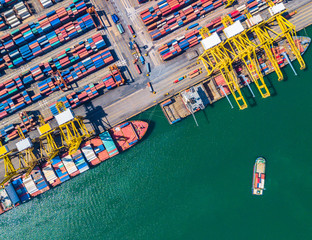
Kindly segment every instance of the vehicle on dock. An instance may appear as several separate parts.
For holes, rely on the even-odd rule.
[[[119,34],[123,34],[125,32],[123,27],[122,24],[118,23],[120,24],[117,24],[118,31],[121,33]]]
[[[266,160],[262,157],[258,157],[255,162],[254,167],[253,174],[252,193],[254,195],[263,195],[264,186],[265,180],[265,174]]]
[[[51,163],[47,162],[35,167],[33,171],[28,175],[23,175],[15,178],[5,184],[5,188],[0,189],[0,214],[1,214],[7,211],[56,186],[89,169],[89,166],[93,167],[110,158],[134,146],[143,138],[147,131],[149,124],[146,122],[137,120],[139,121],[130,121],[122,123],[106,131],[101,133],[97,136],[82,143],[76,153],[69,155],[69,153],[63,153],[61,157],[57,156],[52,159]]]
[[[149,76],[151,71],[150,64],[151,63],[146,63],[147,76]]]
[[[128,28],[134,39],[136,36],[132,26],[130,25],[128,25]]]
[[[149,91],[153,93],[154,95],[156,92],[154,90],[152,85],[151,82],[148,82],[147,85],[149,89]]]
[[[116,14],[112,14],[111,17],[114,23],[117,24],[119,21],[119,19],[117,15]]]

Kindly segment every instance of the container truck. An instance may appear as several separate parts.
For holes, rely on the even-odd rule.
[[[117,15],[116,14],[112,14],[114,15],[111,15],[113,21],[116,25],[119,21],[119,19]]]
[[[120,23],[116,25],[118,26],[117,27],[121,35],[122,34],[124,33],[124,29],[122,25]]]
[[[148,82],[147,85],[149,87],[149,91],[153,93],[154,95],[156,93],[153,88],[151,82]]]
[[[141,71],[138,65],[136,64],[135,63],[135,67],[139,75],[140,73],[141,75]]]
[[[133,36],[134,39],[136,36],[134,31],[131,25],[128,25],[128,28],[130,32]]]
[[[148,76],[149,76],[151,71],[150,64],[148,63],[146,63],[147,75]]]
[[[186,30],[191,29],[199,25],[200,24],[197,23],[193,24],[187,28],[186,29]]]
[[[139,58],[142,64],[144,65],[145,63],[145,61],[143,57],[144,56],[140,56]]]

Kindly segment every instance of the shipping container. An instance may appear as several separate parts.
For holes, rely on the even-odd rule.
[[[119,23],[120,24],[117,24],[118,31],[121,33],[119,34],[123,34],[124,32],[124,30],[123,26]]]

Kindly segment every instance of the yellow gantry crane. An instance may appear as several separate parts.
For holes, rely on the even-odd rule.
[[[269,34],[267,30],[264,26],[266,22],[264,21],[260,15],[260,14],[253,16],[248,12],[246,10],[245,14],[248,20],[247,19],[247,24],[249,28],[248,31],[249,31],[255,34],[260,43],[256,46],[262,48],[264,51],[266,56],[270,62],[276,73],[278,77],[278,81],[280,81],[284,79],[282,72],[275,57],[272,53],[273,43],[273,39]]]
[[[13,165],[10,158],[10,154],[13,152],[9,150],[7,146],[2,144],[1,139],[0,141],[0,159],[2,159],[4,163],[5,175],[3,180],[1,181],[0,185],[1,189],[7,181],[16,176],[19,175],[19,170],[22,170],[26,168],[24,166],[25,162],[23,165],[22,161],[19,161],[19,167],[16,169]]]
[[[226,15],[226,16],[222,18],[222,23],[224,27],[224,32],[227,39],[225,43],[226,50],[228,51],[231,58],[242,62],[246,67],[253,82],[254,82],[263,98],[269,97],[270,93],[267,87],[263,78],[257,57],[256,52],[256,46],[248,37],[245,29],[239,20],[234,23],[230,16]]]
[[[37,129],[40,135],[39,139],[40,143],[41,158],[44,158],[44,154],[43,153],[45,152],[47,159],[48,162],[50,163],[53,158],[59,153],[60,148],[62,148],[62,146],[58,147],[54,139],[54,129],[51,128],[50,124],[45,122],[43,117],[40,115],[39,114],[39,119],[40,125]]]
[[[33,152],[34,146],[33,148],[33,144],[30,138],[28,137],[26,138],[21,128],[18,126],[17,128],[19,136],[21,140],[15,144],[19,153],[18,154],[19,160],[25,163],[26,169],[27,167],[26,177],[28,177],[31,172],[37,164],[39,160],[40,159],[37,159]]]
[[[225,48],[223,43],[217,33],[211,34],[208,28],[203,27],[199,32],[202,37],[202,44],[204,49],[204,52],[199,58],[203,63],[208,74],[208,76],[212,75],[215,72],[220,71],[226,83],[236,102],[241,110],[247,108],[247,104],[241,92],[236,74],[234,70],[232,65],[233,61],[228,54],[228,52]]]
[[[306,65],[299,50],[299,49],[294,40],[297,36],[296,33],[295,26],[283,17],[282,15],[286,10],[286,9],[283,3],[274,4],[271,0],[266,0],[266,1],[269,6],[269,12],[271,16],[266,22],[266,23],[265,27],[267,31],[274,35],[273,40],[274,41],[275,41],[280,38],[285,37],[287,40],[290,46],[292,53],[294,54],[300,65],[301,70],[305,69]],[[277,22],[281,31],[279,33],[273,30],[271,26],[273,26],[275,21],[276,22]]]
[[[87,129],[84,123],[83,122],[83,118],[79,116],[75,116],[71,109],[66,109],[66,108],[63,102],[58,102],[56,105],[59,114],[55,116],[56,121],[57,121],[62,139],[63,142],[65,142],[69,150],[69,155],[71,155],[75,153],[78,149],[82,141],[83,140],[88,138],[91,137],[91,134]]]

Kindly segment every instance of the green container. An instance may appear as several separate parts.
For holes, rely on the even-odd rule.
[[[13,31],[12,30],[11,35],[15,35],[13,34],[18,33],[20,32],[20,29],[17,29]]]
[[[66,52],[65,54],[63,54],[56,59],[60,59],[66,56],[67,56]]]
[[[52,44],[50,45],[53,47],[61,43],[59,42],[61,41],[58,41]]]
[[[8,92],[8,94],[11,94],[19,90],[16,88]]]

